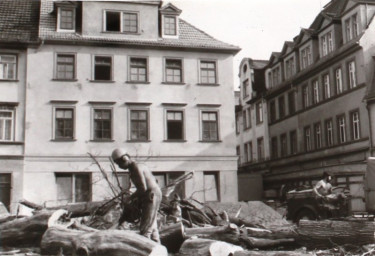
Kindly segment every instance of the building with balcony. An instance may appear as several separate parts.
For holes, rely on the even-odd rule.
[[[372,153],[374,129],[371,124],[374,117],[373,97],[369,94],[373,91],[374,57],[375,48],[373,44],[374,28],[375,1],[333,0],[325,6],[312,23],[310,27],[302,30],[292,41],[286,41],[280,52],[272,54],[265,71],[266,91],[263,98],[267,103],[267,112],[268,140],[270,159],[265,161],[266,171],[262,171],[265,195],[269,197],[281,197],[285,189],[303,185],[314,185],[325,170],[335,176],[335,184],[349,187],[352,195],[351,207],[353,211],[364,211],[364,198],[363,183],[367,157]]]
[[[13,12],[23,14],[25,3],[38,6],[30,14],[33,26],[29,30],[37,33],[32,42],[11,40],[0,32],[1,43],[0,57],[17,71],[10,77],[0,77],[0,86],[4,87],[0,102],[3,111],[2,120],[11,134],[0,138],[1,158],[0,177],[6,177],[11,185],[8,190],[10,207],[13,211],[18,200],[22,198],[38,203],[52,205],[95,200],[111,197],[111,193],[98,168],[87,154],[94,155],[112,180],[109,156],[114,148],[123,147],[139,162],[146,164],[156,177],[161,187],[187,172],[194,171],[194,178],[188,181],[177,190],[184,197],[192,197],[204,201],[237,201],[237,159],[235,149],[233,79],[232,69],[233,57],[240,49],[211,37],[179,17],[182,11],[172,4],[164,4],[160,1],[53,1],[49,0],[33,1],[15,1],[5,0],[0,3],[4,21]],[[118,169],[123,187],[129,186],[128,173]],[[16,27],[11,29],[17,38],[21,32]],[[19,50],[8,49],[19,45],[24,47]]]

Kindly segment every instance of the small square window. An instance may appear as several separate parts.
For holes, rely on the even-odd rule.
[[[16,73],[17,57],[14,55],[10,55],[0,54],[0,80],[12,80],[16,79]]]
[[[57,201],[62,204],[71,203],[82,202],[86,202],[91,201],[91,173],[81,173],[77,174],[73,173],[55,173],[56,180],[57,192]]]
[[[108,56],[95,56],[94,65],[94,80],[101,81],[108,81],[112,80],[112,57]]]
[[[216,84],[216,62],[212,61],[201,61],[200,66],[201,83],[206,84]]]

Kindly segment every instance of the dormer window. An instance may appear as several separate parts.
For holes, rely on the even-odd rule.
[[[178,17],[182,11],[170,3],[165,6],[164,6],[160,9],[161,19],[162,23],[161,26],[162,32],[161,30],[162,37],[171,38],[177,38],[178,36],[179,26]]]
[[[164,34],[166,35],[170,35],[174,36],[178,34],[177,33],[176,28],[177,28],[176,21],[176,17],[170,16],[164,16]]]
[[[75,3],[67,2],[58,2],[57,4],[56,2],[57,12],[57,31],[60,32],[75,32],[76,30],[76,10],[77,6]]]
[[[355,14],[345,20],[345,24],[346,42],[347,42],[358,36],[358,25],[357,14]]]
[[[312,59],[311,48],[312,47],[308,46],[304,48],[303,48],[300,53],[301,67],[301,69],[305,69],[306,68],[310,65],[312,64]]]
[[[138,33],[139,29],[138,13],[132,12],[109,11],[108,11],[105,11],[104,26],[104,30],[107,32],[117,32],[134,33]]]

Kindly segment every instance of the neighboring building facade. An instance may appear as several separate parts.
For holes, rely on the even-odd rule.
[[[308,29],[302,29],[300,34],[294,38],[293,42],[285,42],[283,49],[277,56],[273,54],[269,61],[265,74],[267,92],[264,97],[267,102],[269,134],[270,159],[267,163],[267,171],[263,176],[266,197],[281,197],[287,189],[306,184],[313,185],[321,176],[324,170],[334,175],[336,184],[350,187],[352,197],[351,207],[353,211],[365,211],[363,182],[367,158],[371,153],[371,133],[368,108],[373,109],[371,100],[365,101],[371,87],[374,71],[374,62],[373,58],[375,49],[373,46],[375,1],[333,0],[321,11]]]
[[[40,5],[38,44],[25,50],[25,63],[17,62],[18,67],[24,63],[27,73],[19,75],[16,79],[25,79],[25,128],[23,140],[23,152],[15,153],[22,162],[20,180],[16,179],[12,170],[4,171],[11,175],[12,183],[21,182],[22,192],[11,191],[11,201],[15,202],[22,197],[35,202],[51,205],[82,201],[99,200],[112,195],[97,166],[93,165],[87,153],[92,153],[110,174],[110,162],[108,157],[114,148],[123,147],[139,162],[146,164],[156,176],[161,187],[187,172],[194,171],[194,177],[179,188],[180,195],[204,201],[237,201],[237,180],[233,105],[233,76],[232,71],[233,55],[240,51],[237,47],[218,41],[178,17],[182,11],[170,4],[162,5],[161,1],[86,1],[78,2],[41,0]],[[127,172],[121,172],[121,181],[126,187],[129,179]]]

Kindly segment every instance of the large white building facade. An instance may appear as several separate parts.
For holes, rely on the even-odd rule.
[[[18,201],[23,198],[38,203],[52,205],[104,199],[111,196],[111,192],[101,173],[87,153],[94,155],[112,179],[109,156],[114,148],[123,147],[139,162],[145,163],[155,175],[162,187],[183,174],[194,171],[194,177],[179,188],[180,195],[204,201],[237,201],[237,159],[235,149],[233,79],[232,69],[233,57],[240,48],[218,41],[178,17],[182,11],[170,4],[163,5],[160,1],[119,1],[115,2],[99,1],[5,1],[1,2],[1,9],[8,8],[8,13],[33,5],[35,11],[24,11],[21,19],[29,19],[28,27],[22,27],[30,36],[29,40],[13,38],[11,34],[1,36],[0,55],[1,60],[0,87],[3,92],[0,96],[0,144],[1,158],[0,177],[3,201],[14,211]],[[129,179],[127,172],[121,172],[121,182],[126,183]],[[12,19],[4,13],[2,23]]]

